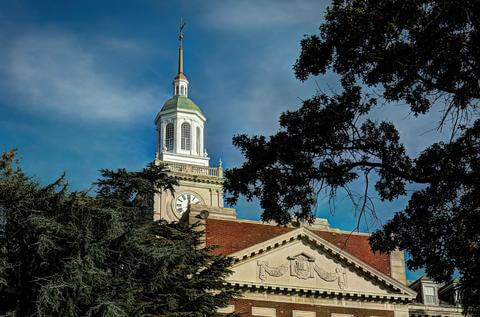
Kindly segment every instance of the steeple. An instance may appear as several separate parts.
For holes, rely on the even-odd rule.
[[[173,96],[165,102],[155,118],[157,144],[155,164],[167,164],[170,174],[178,180],[174,195],[168,191],[155,193],[154,200],[155,219],[163,219],[169,221],[178,221],[190,206],[197,203],[219,209],[223,207],[223,171],[221,167],[209,167],[209,158],[205,148],[204,131],[206,119],[201,110],[188,96],[188,82],[184,73],[183,54],[183,31],[186,24],[180,19],[178,55],[178,71],[173,81]],[[175,49],[171,52],[175,55]]]
[[[174,88],[173,95],[176,96],[183,96],[188,97],[188,81],[186,77],[183,72],[183,29],[186,25],[181,18],[180,20],[179,43],[178,66],[178,73],[174,80],[173,85],[173,90]]]
[[[189,82],[183,72],[183,32],[185,24],[181,18],[180,22],[178,56],[178,72],[173,81],[173,96],[165,102],[159,113],[157,115],[155,121],[158,133],[157,152],[157,158],[162,161],[169,162],[183,163],[206,167],[209,167],[209,158],[204,145],[204,124],[206,120],[201,110],[192,100],[188,98],[188,86]]]

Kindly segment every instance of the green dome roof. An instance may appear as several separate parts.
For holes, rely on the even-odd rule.
[[[164,105],[161,110],[163,113],[163,111],[176,110],[187,110],[199,112],[202,116],[203,115],[199,107],[190,99],[184,96],[174,96],[174,97],[166,101]]]

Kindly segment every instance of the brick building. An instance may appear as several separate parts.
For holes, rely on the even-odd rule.
[[[242,290],[244,295],[232,301],[228,307],[221,309],[219,313],[237,312],[242,316],[345,317],[356,316],[374,316],[405,317],[409,316],[409,307],[416,302],[418,312],[422,312],[422,304],[418,300],[417,292],[407,286],[403,253],[399,251],[388,254],[373,253],[370,248],[367,234],[346,232],[338,229],[331,228],[325,219],[318,219],[311,225],[281,227],[265,223],[237,219],[235,210],[223,207],[223,179],[221,162],[215,167],[210,167],[203,136],[206,119],[201,110],[188,96],[188,81],[183,71],[182,33],[180,35],[178,73],[173,82],[173,96],[165,103],[155,119],[157,137],[155,164],[166,164],[170,172],[180,182],[172,196],[168,191],[155,196],[155,219],[178,220],[188,211],[189,221],[201,221],[205,230],[205,246],[218,246],[213,252],[234,257],[233,274],[227,279],[228,283]],[[428,315],[428,309],[422,313]]]

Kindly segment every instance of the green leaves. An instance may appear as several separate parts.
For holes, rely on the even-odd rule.
[[[0,204],[4,221],[0,243],[0,313],[14,312],[16,316],[127,316],[190,315],[200,313],[204,316],[212,316],[218,307],[225,305],[236,292],[225,287],[224,279],[229,273],[230,259],[209,254],[207,250],[201,248],[201,232],[188,225],[153,221],[153,194],[163,190],[172,190],[177,181],[165,174],[163,167],[151,165],[140,172],[129,172],[123,169],[116,171],[102,170],[102,178],[97,181],[97,196],[83,192],[68,192],[64,174],[51,185],[43,186],[24,176],[21,170],[11,168],[15,155],[5,154],[0,169]]]
[[[268,139],[262,136],[235,136],[233,142],[246,158],[242,166],[225,171],[227,202],[235,203],[241,194],[249,200],[257,198],[263,209],[262,219],[284,225],[295,219],[311,221],[319,194],[334,201],[338,190],[344,190],[351,199],[360,217],[375,206],[369,196],[372,178],[375,190],[381,200],[393,200],[406,195],[408,184],[416,184],[408,206],[371,237],[374,250],[388,252],[400,246],[412,255],[408,265],[412,268],[425,267],[429,276],[443,282],[456,271],[461,273],[460,283],[465,311],[479,315],[480,283],[479,268],[480,240],[479,231],[471,225],[479,222],[480,146],[480,121],[478,117],[480,65],[480,2],[469,0],[438,1],[396,0],[377,1],[361,0],[333,0],[318,33],[301,39],[301,53],[293,68],[299,81],[330,72],[338,74],[342,86],[339,92],[330,94],[321,92],[302,102],[300,109],[281,114],[279,131]],[[415,117],[433,110],[443,112],[439,127],[452,128],[450,141],[446,143],[437,142],[428,147],[418,157],[409,157],[394,123],[372,120],[371,110],[379,104],[385,112],[394,104],[407,106]],[[364,185],[363,193],[355,197],[349,186],[361,179]]]
[[[407,1],[333,1],[327,12],[325,21],[320,28],[320,34],[306,37],[301,42],[301,54],[294,67],[297,78],[305,80],[311,75],[323,74],[329,69],[342,76],[353,74],[366,85],[371,86],[381,85],[384,89],[383,96],[387,101],[407,101],[413,113],[422,114],[429,110],[440,95],[449,100],[453,109],[466,109],[478,106],[479,90],[478,83],[479,63],[477,51],[480,45],[478,18],[480,7],[478,1]]]
[[[244,155],[247,161],[241,167],[225,171],[226,181],[224,185],[229,203],[235,203],[240,194],[249,199],[258,198],[264,210],[262,219],[266,221],[273,220],[280,224],[287,224],[295,217],[301,220],[313,220],[312,207],[316,204],[318,192],[329,189],[332,198],[338,188],[347,188],[352,181],[369,174],[373,169],[380,177],[376,185],[381,198],[391,200],[405,194],[405,176],[409,175],[412,163],[399,139],[399,133],[391,123],[383,122],[377,123],[365,118],[363,114],[376,104],[370,99],[362,100],[359,89],[347,78],[344,82],[345,92],[337,96],[317,95],[305,101],[300,109],[283,113],[280,119],[281,129],[268,140],[261,136],[250,137],[243,135],[234,137],[234,143]]]

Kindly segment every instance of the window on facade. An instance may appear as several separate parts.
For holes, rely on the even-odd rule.
[[[424,286],[425,304],[436,304],[436,300],[435,291],[434,287],[428,286]]]
[[[177,96],[179,93],[179,86],[176,86],[175,89],[176,92],[175,93]]]
[[[202,154],[201,153],[201,143],[200,145],[201,139],[201,134],[200,136],[201,132],[200,127],[197,127],[196,130],[196,150],[198,155]]]
[[[191,137],[190,124],[185,122],[181,124],[181,149],[184,150],[190,150],[191,148]]]
[[[173,151],[174,147],[174,127],[173,123],[168,123],[166,127],[165,140],[165,146],[168,152],[169,151]]]
[[[252,316],[258,316],[271,317],[275,317],[276,315],[276,309],[274,308],[260,307],[256,307],[254,306],[250,309],[252,309]]]
[[[183,96],[184,92],[184,88],[185,87],[181,86],[181,93]]]

